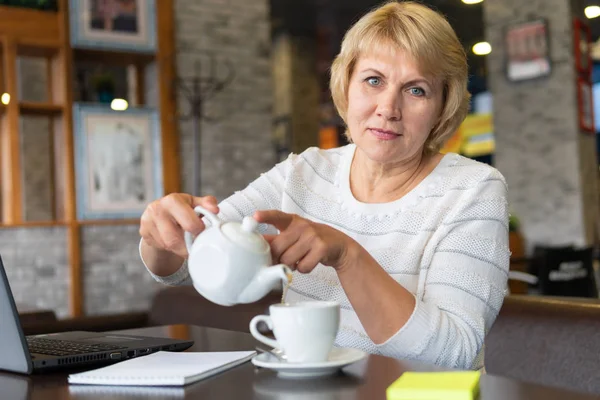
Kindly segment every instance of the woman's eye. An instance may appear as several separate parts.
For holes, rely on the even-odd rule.
[[[370,77],[366,79],[367,83],[372,86],[377,86],[381,84],[381,82],[380,78],[376,77]]]
[[[423,96],[425,95],[425,91],[422,88],[416,87],[412,88],[411,87],[410,92],[411,94],[417,96]]]

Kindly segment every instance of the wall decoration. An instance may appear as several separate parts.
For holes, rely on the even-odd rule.
[[[158,120],[158,114],[155,109],[143,108],[132,108],[125,111],[113,111],[107,106],[95,105],[73,104],[76,164],[77,208],[79,219],[103,219],[136,218],[140,217],[147,204],[163,195],[161,149]]]
[[[156,21],[155,0],[70,0],[70,22],[71,44],[73,48],[82,48],[118,50],[137,52],[154,52],[156,47]]]
[[[582,131],[595,134],[593,98],[592,86],[590,82],[581,78],[577,78],[577,94],[579,121],[579,126]]]
[[[57,0],[0,0],[0,6],[12,6],[19,7],[28,8],[46,11],[57,11],[58,7]]]
[[[538,78],[551,74],[551,62],[549,49],[548,28],[548,22],[544,19],[537,19],[521,23],[506,26],[505,33],[506,71],[508,80],[515,82]]]
[[[573,26],[574,30],[574,55],[576,66],[578,73],[587,79],[590,76],[592,63],[591,58],[591,34],[589,26],[580,19],[575,17]]]

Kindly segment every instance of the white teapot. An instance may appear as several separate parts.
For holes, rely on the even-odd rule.
[[[287,283],[292,272],[290,268],[283,264],[271,266],[272,259],[269,244],[257,230],[258,223],[253,217],[245,217],[242,222],[223,222],[215,214],[200,206],[193,208],[198,215],[202,214],[211,222],[211,226],[207,228],[194,239],[191,233],[185,231],[184,238],[189,255],[188,260],[188,267],[195,289],[204,297],[217,304],[227,306],[242,303],[249,303],[259,300],[277,286]]]

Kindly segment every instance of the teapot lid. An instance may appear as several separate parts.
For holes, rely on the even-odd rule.
[[[267,242],[261,234],[257,232],[258,222],[253,218],[249,216],[243,218],[241,225],[239,222],[229,222],[222,225],[221,230],[227,238],[236,244],[241,246],[250,251],[263,253],[269,251],[269,246]]]

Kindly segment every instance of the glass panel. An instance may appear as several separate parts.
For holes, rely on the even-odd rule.
[[[45,116],[22,116],[20,120],[20,150],[22,171],[23,221],[45,221],[54,220],[55,201],[54,194],[54,176],[52,119]]]
[[[50,102],[51,98],[49,93],[48,76],[48,62],[45,58],[29,57],[19,56],[17,60],[18,88],[19,94],[19,101],[30,102]]]

